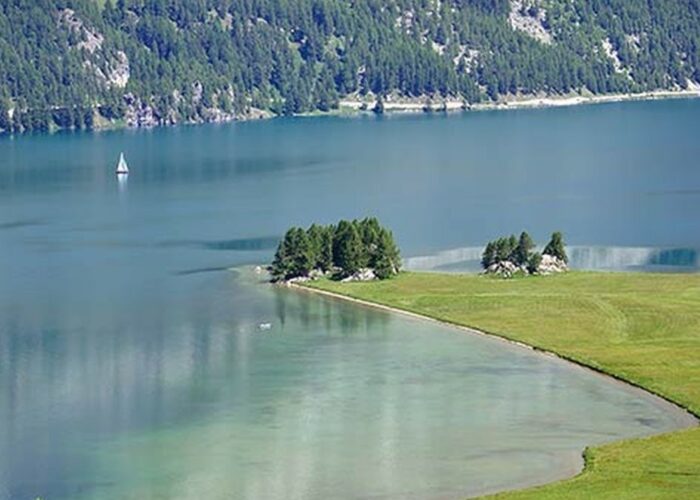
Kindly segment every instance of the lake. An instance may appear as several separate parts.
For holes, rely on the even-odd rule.
[[[683,414],[645,394],[557,360],[445,327],[264,285],[246,265],[268,261],[279,237],[290,225],[376,215],[393,230],[403,252],[421,268],[448,267],[470,259],[472,249],[497,236],[526,229],[542,244],[552,230],[563,230],[582,267],[697,270],[700,241],[700,143],[695,139],[700,100],[673,100],[552,109],[393,117],[301,118],[211,126],[0,138],[0,498],[335,498],[455,498],[564,477],[579,468],[584,445],[659,432],[688,424]],[[133,173],[119,183],[112,170],[123,150]],[[263,321],[273,324],[269,332],[258,329]]]

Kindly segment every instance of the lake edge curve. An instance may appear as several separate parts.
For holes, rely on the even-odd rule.
[[[486,338],[514,347],[557,359],[568,364],[573,368],[586,370],[611,382],[633,390],[649,401],[674,413],[679,427],[672,431],[651,434],[647,436],[618,439],[607,443],[584,447],[578,456],[579,460],[577,470],[571,472],[570,464],[566,474],[523,485],[516,485],[512,488],[495,491],[485,491],[472,498],[526,491],[565,482],[582,476],[591,469],[591,452],[596,449],[613,444],[636,441],[683,432],[700,427],[700,414],[664,395],[615,373],[558,352],[533,345],[509,337],[504,334],[468,326],[460,323],[360,298],[300,283],[287,283],[282,285],[273,285],[292,289],[296,292],[313,294],[347,302],[363,307],[369,307],[421,321],[427,321],[469,334]]]

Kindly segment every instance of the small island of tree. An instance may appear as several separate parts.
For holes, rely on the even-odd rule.
[[[315,277],[326,275],[339,279],[387,279],[399,272],[401,264],[400,252],[395,242],[391,231],[381,226],[376,218],[371,217],[360,220],[342,220],[336,225],[325,226],[314,224],[307,229],[293,227],[288,230],[279,244],[272,263],[269,268],[273,281],[288,281],[298,279],[311,279]]]
[[[554,232],[549,242],[541,253],[534,250],[536,246],[529,234],[523,230],[519,238],[514,235],[497,239],[488,243],[483,251],[481,263],[487,273],[510,277],[517,273],[524,274],[548,274],[554,272],[559,272],[567,270],[568,257],[565,250],[562,232]]]

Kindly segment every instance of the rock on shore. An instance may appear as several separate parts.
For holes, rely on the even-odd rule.
[[[567,263],[563,260],[551,255],[543,254],[542,259],[538,268],[537,273],[544,275],[555,273],[565,272],[568,271],[568,267]]]
[[[517,274],[521,274],[526,275],[530,274],[547,275],[555,273],[559,273],[568,271],[568,266],[565,261],[549,254],[543,254],[541,261],[535,273],[531,273],[526,266],[519,266],[508,260],[497,262],[488,267],[483,274],[490,274],[506,278],[510,278]]]

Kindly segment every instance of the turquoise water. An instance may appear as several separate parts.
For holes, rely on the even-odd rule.
[[[268,259],[281,232],[291,225],[373,214],[392,227],[407,257],[472,246],[502,233],[529,229],[539,241],[558,228],[577,246],[671,248],[685,263],[700,234],[700,147],[694,132],[700,101],[668,101],[561,109],[437,116],[296,119],[226,125],[0,139],[0,498],[353,498],[452,498],[561,477],[577,469],[583,445],[666,430],[688,423],[682,415],[643,394],[549,358],[447,328],[261,285],[253,274],[225,269]],[[113,165],[123,149],[133,173],[121,185],[113,176]],[[273,323],[269,333],[257,329],[262,322]]]

